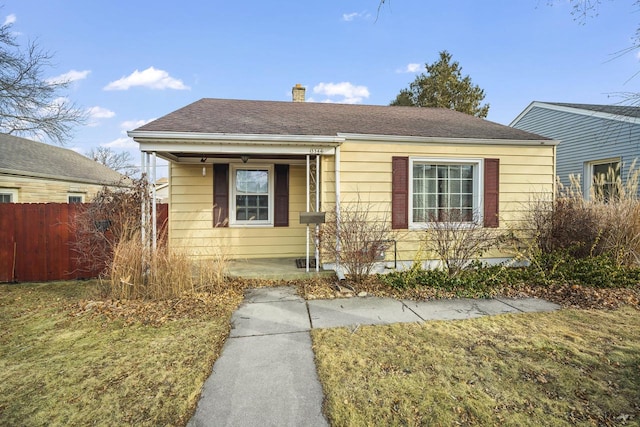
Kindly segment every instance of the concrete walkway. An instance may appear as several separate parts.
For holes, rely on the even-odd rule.
[[[441,320],[465,319],[496,314],[550,311],[559,309],[559,306],[540,299],[465,299],[418,302],[372,297],[305,301],[295,294],[295,289],[290,287],[252,289],[246,293],[245,300],[232,317],[232,330],[220,356],[214,365],[212,374],[205,384],[195,413],[188,426],[329,426],[322,413],[323,392],[317,376],[309,331],[313,328],[317,328]]]

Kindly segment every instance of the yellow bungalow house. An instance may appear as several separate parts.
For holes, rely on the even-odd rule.
[[[218,246],[224,245],[235,259],[270,258],[297,258],[305,256],[309,245],[308,228],[299,214],[311,211],[330,212],[342,205],[364,199],[380,215],[387,213],[394,229],[399,231],[396,264],[400,267],[412,264],[430,214],[446,208],[441,201],[446,200],[463,211],[473,212],[485,227],[508,228],[531,195],[554,191],[556,141],[447,109],[296,102],[279,102],[204,98],[129,132],[143,153],[169,160],[169,244],[199,257],[211,257]],[[293,89],[294,101],[304,101],[304,88],[297,84]],[[435,172],[433,186],[417,185],[418,181]]]

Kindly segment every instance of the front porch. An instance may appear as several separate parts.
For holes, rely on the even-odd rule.
[[[313,267],[308,273],[304,267],[300,268],[296,266],[296,258],[262,258],[258,259],[239,259],[231,261],[228,270],[228,276],[249,279],[289,280],[303,279],[314,277],[330,277],[335,276],[335,272],[331,270],[324,270],[320,269],[317,273]]]

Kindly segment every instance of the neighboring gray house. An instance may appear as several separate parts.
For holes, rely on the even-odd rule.
[[[71,150],[7,134],[0,134],[0,203],[79,203],[88,202],[105,185],[113,186],[126,184],[125,177],[117,172],[91,159]]]
[[[580,175],[582,189],[586,197],[590,197],[593,182],[596,177],[602,174],[606,177],[609,169],[617,170],[623,181],[627,176],[630,168],[640,155],[640,107],[542,102],[534,101],[511,122],[510,126],[560,141],[556,155],[557,160],[556,173],[564,185],[569,185],[569,175]],[[608,195],[611,183],[605,179],[605,187],[601,189]]]

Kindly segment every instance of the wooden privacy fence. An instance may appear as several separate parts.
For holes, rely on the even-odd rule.
[[[97,277],[104,267],[93,263],[80,261],[74,245],[76,241],[75,218],[85,208],[84,204],[43,203],[29,204],[7,203],[0,205],[0,282],[15,282],[64,280]],[[168,215],[168,204],[158,204],[157,209],[158,230],[166,225]]]

